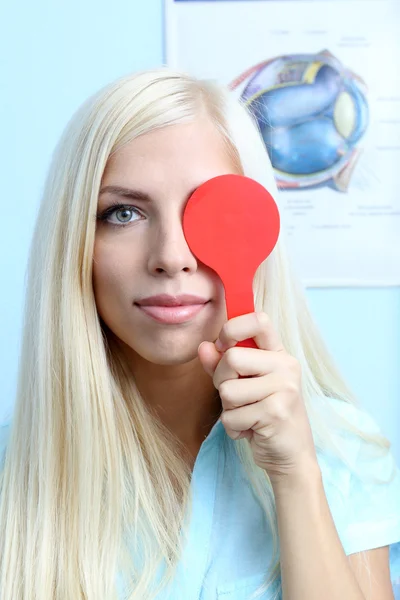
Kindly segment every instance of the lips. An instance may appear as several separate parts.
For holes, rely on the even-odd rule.
[[[178,296],[164,295],[166,294],[149,297],[141,300],[136,303],[139,309],[154,320],[161,323],[168,324],[177,324],[184,323],[193,319],[196,315],[202,311],[209,301],[202,297],[186,294]]]
[[[140,306],[166,306],[173,307],[180,306],[197,305],[204,304],[208,301],[205,298],[193,295],[185,294],[177,296],[173,296],[165,294],[154,296],[143,299],[136,303]]]

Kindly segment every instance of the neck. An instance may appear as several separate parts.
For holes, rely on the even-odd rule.
[[[130,350],[127,358],[139,391],[152,412],[156,414],[158,419],[175,435],[188,451],[193,463],[200,447],[221,414],[221,403],[218,393],[213,384],[212,378],[205,372],[198,358],[194,359],[187,363],[178,365],[158,365],[149,362]]]

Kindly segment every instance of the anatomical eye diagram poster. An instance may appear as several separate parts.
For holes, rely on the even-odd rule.
[[[400,286],[400,0],[165,0],[166,64],[197,76],[222,82],[251,111],[258,125],[272,164],[279,191],[277,200],[280,210],[285,238],[297,271],[306,286]]]

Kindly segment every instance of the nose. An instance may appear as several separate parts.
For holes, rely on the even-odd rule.
[[[192,273],[196,271],[198,267],[196,258],[190,250],[185,238],[182,225],[182,220],[176,219],[173,223],[169,220],[158,227],[157,233],[153,236],[148,263],[149,272],[154,275],[158,275],[162,274],[173,277],[182,272]]]

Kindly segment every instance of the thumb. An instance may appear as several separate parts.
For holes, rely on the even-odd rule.
[[[214,343],[205,341],[201,343],[198,349],[198,355],[203,367],[208,374],[213,377],[216,368],[223,355],[216,350]]]

